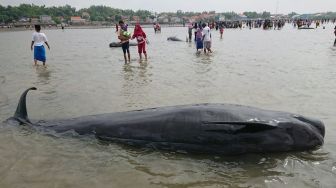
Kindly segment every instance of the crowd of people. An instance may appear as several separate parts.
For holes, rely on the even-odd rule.
[[[199,50],[204,51],[204,53],[212,53],[211,46],[211,41],[212,43],[211,37],[212,39],[211,32],[211,28],[205,23],[199,23],[191,24],[190,22],[189,26],[188,31],[190,41],[191,43],[192,34],[191,32],[190,34],[190,28],[194,28],[195,29],[194,36],[194,40],[196,44],[196,51],[199,55],[200,51]],[[192,29],[191,31],[192,33]]]
[[[187,41],[191,42],[194,41],[196,45],[196,53],[200,55],[200,52],[204,51],[204,53],[212,53],[212,37],[211,33],[213,29],[214,30],[219,31],[221,40],[223,38],[224,28],[241,28],[246,27],[250,29],[254,28],[273,29],[280,29],[287,23],[292,23],[294,27],[298,27],[299,28],[305,26],[310,27],[314,22],[317,28],[322,24],[331,22],[335,24],[336,23],[336,19],[332,20],[314,20],[316,21],[299,19],[294,21],[284,20],[251,20],[243,22],[239,21],[229,21],[205,23],[200,22],[190,23],[188,25],[188,34]],[[120,41],[121,46],[124,56],[125,63],[130,62],[131,60],[129,46],[129,41],[135,39],[137,42],[139,58],[142,60],[144,55],[146,61],[147,57],[146,44],[148,43],[147,36],[140,25],[141,24],[136,24],[132,35],[128,30],[128,25],[121,20],[116,26],[116,30],[118,38]],[[48,42],[47,37],[44,33],[41,32],[41,25],[35,25],[35,31],[32,36],[31,49],[34,53],[34,63],[36,66],[38,61],[42,62],[44,66],[46,63],[46,53],[44,45],[45,43],[50,51],[50,46]],[[161,32],[161,26],[155,23],[154,26],[154,33]],[[336,46],[336,25],[334,31],[335,39],[334,46]]]
[[[332,22],[334,24],[336,23],[336,19],[331,20],[327,19],[318,20],[302,19],[298,19],[293,21],[293,26],[296,27],[300,28],[304,27],[308,27],[309,29],[315,22],[315,28],[318,28],[322,23],[322,25],[327,23]]]

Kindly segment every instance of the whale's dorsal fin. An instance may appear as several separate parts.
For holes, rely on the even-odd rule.
[[[33,87],[32,87],[28,89],[23,92],[20,98],[16,111],[14,115],[14,118],[18,119],[18,120],[30,123],[30,121],[28,117],[26,105],[26,99],[27,93],[31,90],[37,90],[37,88]]]

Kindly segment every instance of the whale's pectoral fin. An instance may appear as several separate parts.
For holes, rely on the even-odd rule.
[[[271,123],[263,122],[203,122],[202,127],[204,131],[211,132],[221,132],[233,134],[244,133],[252,133],[264,131],[272,129],[277,128],[277,126]]]
[[[14,118],[23,123],[30,123],[30,121],[28,117],[26,105],[26,99],[27,93],[31,90],[37,90],[37,88],[33,87],[31,87],[23,92],[20,98],[16,111],[14,115]]]

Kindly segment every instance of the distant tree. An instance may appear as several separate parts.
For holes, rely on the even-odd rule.
[[[183,11],[181,10],[177,10],[176,15],[176,16],[180,18],[181,17],[183,16]]]
[[[115,15],[115,20],[117,21],[121,20],[121,16],[119,15]]]
[[[90,21],[117,21],[121,19],[121,16],[126,16],[130,18],[134,16],[138,16],[142,21],[149,17],[153,19],[157,16],[153,16],[151,12],[147,10],[138,10],[136,11],[128,9],[124,10],[105,6],[90,6],[89,8],[85,8],[77,10],[69,5],[61,6],[51,6],[53,7],[40,6],[32,4],[21,4],[18,6],[7,6],[7,7],[0,5],[0,23],[9,23],[17,21],[22,17],[33,18],[37,18],[41,15],[47,15],[51,16],[56,23],[60,23],[59,17],[63,17],[66,21],[70,20],[70,16],[82,16],[84,12],[90,13]],[[167,16],[168,18],[177,17],[181,18],[185,17],[189,18],[203,14],[214,13],[212,12],[184,12],[181,10],[174,12],[164,12],[157,15],[160,16]],[[267,19],[271,17],[271,13],[265,11],[261,13],[251,12],[243,12],[249,18],[255,19],[256,18],[262,18]],[[336,12],[328,12],[319,14],[320,15],[313,18],[326,19],[336,19]],[[237,18],[238,14],[234,12],[225,12],[220,14],[226,17],[226,19],[231,20]],[[297,13],[293,12],[288,15],[291,16],[296,15]]]
[[[221,14],[224,15],[226,19],[231,20],[235,19],[238,15],[237,13],[233,12],[226,12]]]
[[[154,19],[156,17],[154,15],[150,15],[149,17],[150,19]]]
[[[260,15],[256,12],[246,12],[242,13],[246,16],[248,17],[246,18],[258,18],[259,16]]]
[[[61,24],[61,20],[57,17],[54,17],[52,18],[55,23],[57,24]]]
[[[262,18],[266,19],[270,18],[271,14],[272,13],[264,11],[261,15]]]
[[[295,12],[292,12],[287,15],[290,17],[290,18],[296,15],[299,15]]]

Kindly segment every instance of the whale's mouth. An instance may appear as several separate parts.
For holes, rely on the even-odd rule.
[[[309,118],[301,116],[293,116],[297,119],[307,124],[311,125],[319,131],[319,132],[323,137],[324,139],[325,133],[325,126],[323,122],[319,120]]]

